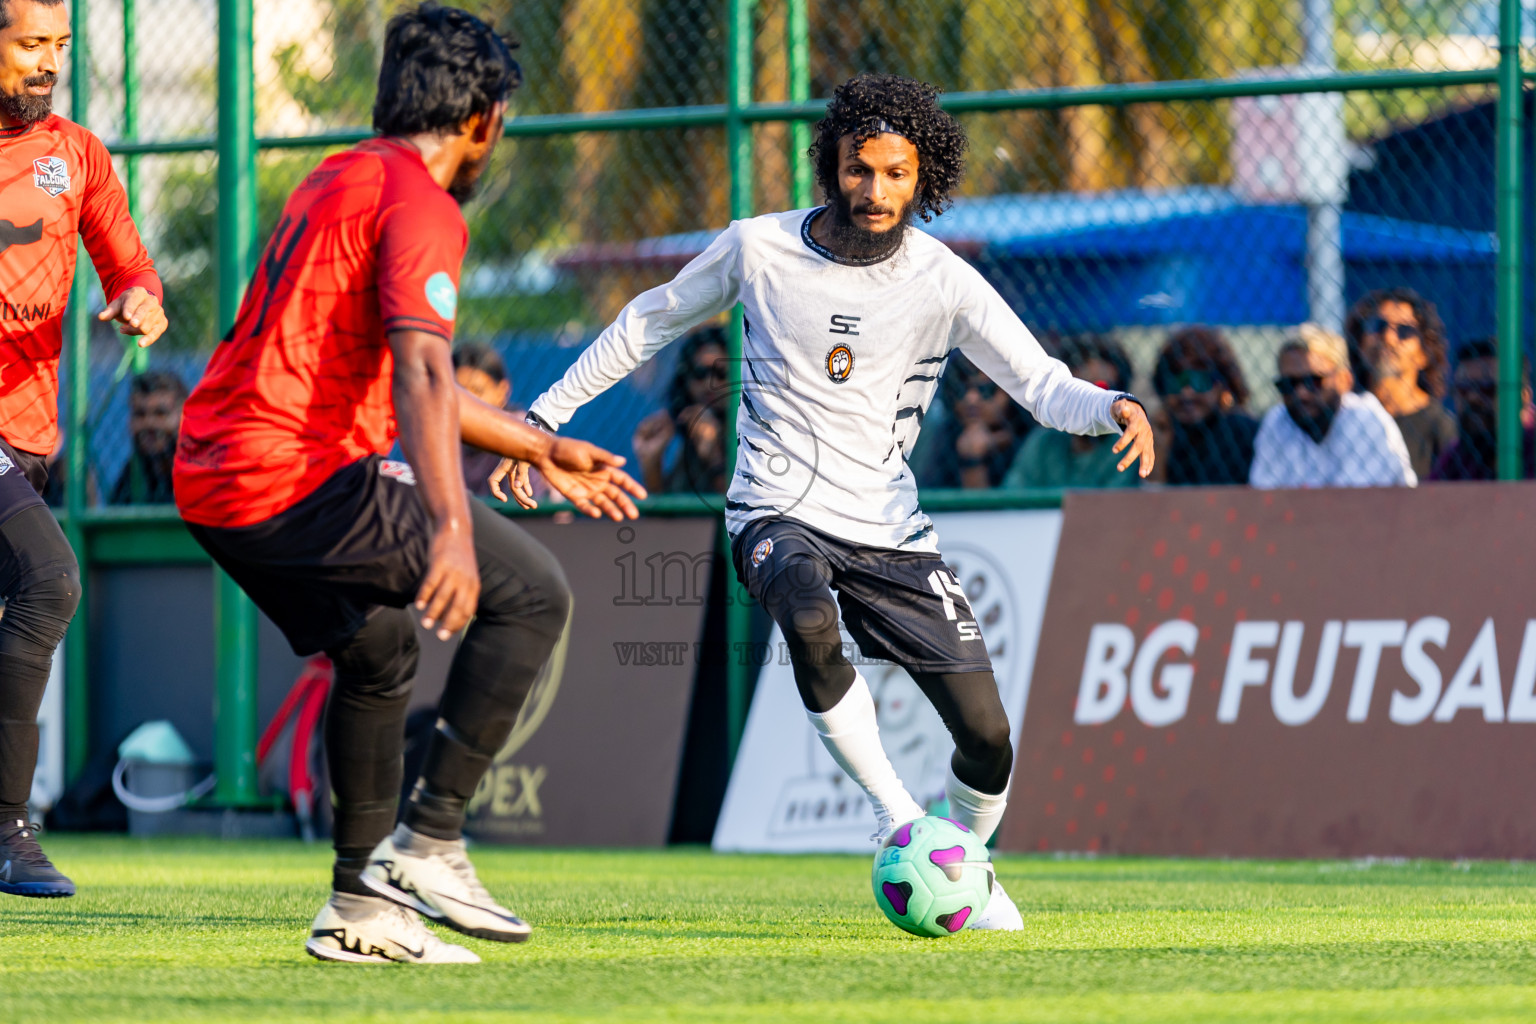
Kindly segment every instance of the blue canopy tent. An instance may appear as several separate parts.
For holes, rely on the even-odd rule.
[[[1068,333],[1194,322],[1228,325],[1293,324],[1308,320],[1305,266],[1307,215],[1300,205],[1251,205],[1222,190],[1201,189],[1159,194],[1133,193],[1078,197],[1005,196],[959,203],[928,228],[968,256],[1033,327]],[[1345,294],[1351,299],[1373,288],[1405,284],[1436,301],[1453,340],[1493,333],[1496,239],[1492,234],[1346,211],[1343,216],[1342,247],[1346,271]]]

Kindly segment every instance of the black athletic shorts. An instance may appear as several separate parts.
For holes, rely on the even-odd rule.
[[[45,457],[16,449],[0,438],[0,524],[24,509],[45,504],[41,494],[47,484],[48,474]]]
[[[265,521],[245,527],[211,527],[188,523],[192,535],[284,634],[297,655],[306,656],[334,647],[352,636],[378,607],[404,608],[414,601],[429,566],[433,525],[407,463],[370,456],[339,470],[299,503]],[[514,565],[554,560],[525,530],[480,502],[470,500],[471,522],[477,551],[490,544],[508,556],[498,560]]]
[[[947,673],[990,671],[992,666],[978,622],[956,577],[938,554],[879,548],[846,542],[787,517],[769,517],[752,521],[732,542],[733,560],[739,577],[754,599],[760,601],[768,583],[783,572],[795,572],[795,562],[809,559],[829,571],[844,624],[865,657],[893,662],[912,672]]]

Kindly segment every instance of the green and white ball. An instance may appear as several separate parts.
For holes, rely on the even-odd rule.
[[[995,872],[985,845],[969,828],[947,817],[927,816],[902,825],[883,843],[876,855],[871,882],[878,906],[895,925],[917,936],[943,937],[960,931],[987,907]]]

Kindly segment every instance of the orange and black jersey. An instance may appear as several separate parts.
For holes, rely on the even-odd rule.
[[[260,260],[230,335],[211,358],[205,376],[185,404],[174,474],[176,502],[185,520],[206,526],[237,527],[264,521],[298,503],[340,469],[367,456],[388,453],[396,433],[391,392],[393,362],[387,332],[413,328],[452,340],[461,265],[469,234],[456,202],[433,180],[415,147],[398,139],[374,139],[325,160],[293,193]]]
[[[56,114],[42,121],[18,129],[0,129],[0,436],[19,450],[48,455],[57,444],[58,374],[63,317],[76,267],[77,237],[83,240],[109,300],[138,285],[163,298],[161,285],[129,214],[126,195],[116,176],[107,149],[94,134]]]

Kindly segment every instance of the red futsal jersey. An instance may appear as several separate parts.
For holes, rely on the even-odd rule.
[[[403,140],[374,139],[325,160],[293,193],[261,258],[231,332],[211,358],[205,375],[185,404],[174,471],[175,500],[185,520],[206,526],[235,527],[259,523],[295,505],[341,468],[371,454],[387,454],[396,434],[391,389],[393,363],[386,332],[403,329],[427,331],[451,341],[461,265],[469,234],[456,202],[431,178],[416,148]]]
[[[0,436],[20,451],[48,455],[57,445],[58,373],[64,314],[76,268],[77,238],[83,240],[109,300],[138,285],[163,298],[161,285],[129,214],[126,196],[102,142],[89,131],[55,114],[43,120],[20,129],[0,129]]]

